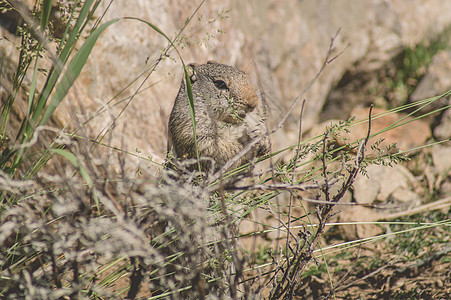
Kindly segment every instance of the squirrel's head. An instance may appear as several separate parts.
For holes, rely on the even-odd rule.
[[[215,119],[229,123],[238,123],[242,121],[248,112],[253,111],[258,104],[258,98],[246,74],[245,73],[230,66],[213,61],[209,61],[204,65],[190,64],[187,66],[192,86],[193,94],[195,101],[205,101],[210,112],[214,114]]]

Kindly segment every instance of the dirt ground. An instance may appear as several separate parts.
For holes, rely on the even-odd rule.
[[[450,229],[443,226],[410,235],[396,235],[392,238],[385,241],[356,248],[349,252],[340,254],[333,258],[328,263],[331,272],[332,280],[329,279],[327,272],[320,272],[304,278],[302,288],[298,289],[299,299],[361,299],[451,299],[451,245],[449,241]],[[446,213],[441,216],[446,218]]]

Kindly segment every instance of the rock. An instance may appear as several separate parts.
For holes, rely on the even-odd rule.
[[[439,174],[445,177],[451,175],[451,147],[449,146],[435,145],[437,146],[432,147],[431,152],[434,166]]]
[[[425,99],[442,94],[451,89],[451,76],[449,75],[451,72],[451,50],[441,50],[434,56],[425,76],[421,80],[411,97],[411,101],[416,101]],[[433,106],[443,106],[447,104],[445,99],[443,99]]]
[[[377,221],[382,215],[373,209],[360,206],[351,206],[353,207],[343,208],[341,213],[339,215],[339,222],[343,223],[364,222],[370,222]],[[344,236],[349,240],[353,240],[371,237],[381,234],[383,231],[381,227],[377,225],[373,224],[348,224],[346,225],[341,225],[340,227],[343,232]]]
[[[371,134],[377,133],[398,122],[404,123],[409,122],[409,123],[399,126],[379,134],[368,141],[366,155],[376,154],[370,147],[382,139],[384,140],[378,146],[381,150],[385,150],[389,145],[396,144],[396,148],[391,151],[406,150],[412,149],[424,145],[424,143],[432,134],[429,125],[421,119],[410,122],[413,118],[407,117],[403,114],[390,112],[384,109],[378,108],[373,108],[372,115]],[[343,132],[333,137],[334,141],[340,146],[359,141],[367,136],[368,126],[368,121],[348,128],[349,133]],[[326,128],[334,124],[338,124],[340,120],[329,120],[320,124],[307,135],[309,137],[315,137],[325,132]],[[356,117],[355,122],[368,118],[369,108],[355,108],[350,114]]]
[[[354,184],[354,199],[357,204],[372,204],[378,206],[384,209],[379,209],[359,206],[343,207],[339,217],[339,222],[360,222],[358,221],[370,222],[379,220],[392,213],[406,210],[421,205],[421,198],[414,192],[414,188],[419,184],[411,173],[405,168],[397,164],[392,168],[374,165],[371,165],[366,168],[367,176],[359,175]],[[352,225],[342,225],[341,227],[346,238],[351,240],[359,238],[365,238],[377,235],[383,231],[381,227],[373,224],[354,224]]]
[[[412,174],[404,167],[400,165],[396,165],[390,168],[391,167],[371,165],[366,168],[366,176],[361,175],[356,178],[354,185],[354,198],[357,203],[364,203],[371,204],[377,201],[387,205],[391,206],[394,211],[416,205],[420,204],[420,198],[413,192],[418,183]]]
[[[408,206],[417,205],[419,204],[421,200],[417,194],[408,188],[402,187],[398,187],[390,194],[388,198],[388,202],[394,203],[399,202],[407,204]]]
[[[396,127],[378,135],[370,140],[367,149],[371,149],[371,146],[377,141],[383,138],[385,140],[379,145],[382,149],[394,143],[396,143],[398,150],[409,150],[424,145],[424,143],[432,134],[429,125],[424,120],[416,120],[412,122],[413,118],[411,117],[407,117],[403,114],[397,113],[392,113],[380,108],[373,108],[372,114],[371,134],[374,134],[396,123],[400,122],[400,124],[408,122],[409,123]],[[365,123],[351,127],[349,135],[342,135],[353,141],[366,137],[368,126],[367,122]],[[368,118],[369,108],[356,108],[351,113],[351,115],[356,117],[357,120]]]
[[[411,101],[417,101],[440,95],[450,90],[451,90],[451,69],[451,50],[440,50],[434,57],[428,68],[426,75],[421,80],[415,91],[411,97]],[[447,139],[451,137],[451,114],[449,109],[446,110],[442,116],[439,125],[434,130],[434,136],[438,139]],[[444,97],[437,100],[425,107],[420,112],[423,114],[436,110],[451,104],[451,97]],[[437,114],[435,113],[428,117],[430,123],[436,122]]]
[[[448,108],[443,114],[440,121],[440,124],[434,128],[434,136],[437,140],[441,140],[450,139],[451,137],[451,109]],[[448,100],[448,105],[451,105],[451,97],[449,97]]]
[[[449,179],[441,183],[441,185],[439,186],[441,194],[446,195],[451,195],[451,180]]]

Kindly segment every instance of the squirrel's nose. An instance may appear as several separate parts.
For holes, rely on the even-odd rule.
[[[258,102],[258,98],[256,94],[254,92],[253,94],[250,98],[249,96],[248,100],[249,105],[253,110],[256,106],[257,108]]]
[[[258,98],[254,90],[252,89],[253,90],[249,90],[245,97],[246,101],[246,109],[245,107],[246,112],[249,112],[253,110],[257,107],[258,103]]]
[[[258,97],[255,91],[249,81],[245,78],[243,78],[239,85],[233,86],[232,91],[240,100],[241,104],[244,109],[246,113],[252,111],[257,107],[258,103]]]

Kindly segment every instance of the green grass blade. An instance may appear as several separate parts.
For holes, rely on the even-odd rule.
[[[73,47],[78,39],[79,36],[82,31],[82,27],[83,25],[87,20],[89,13],[91,7],[94,1],[95,0],[86,0],[78,16],[76,23],[73,28],[63,49],[59,58],[62,63],[64,64],[66,63],[70,53],[70,51]]]
[[[32,110],[34,106],[34,97],[36,89],[37,80],[38,68],[38,64],[36,59],[35,63],[32,80],[29,93],[28,100],[27,118],[28,120],[31,116],[33,110]]]
[[[52,6],[52,0],[44,0],[42,4],[40,22],[40,28],[42,32],[44,32],[48,24],[49,18],[51,12]]]
[[[111,25],[119,21],[121,19],[113,19],[106,23],[101,25],[97,29],[93,31],[79,50],[73,58],[71,62],[69,63],[68,68],[56,89],[55,93],[51,100],[50,104],[38,125],[44,125],[54,112],[57,107],[66,95],[69,90],[73,85],[74,82],[79,75],[87,60],[95,44],[101,33],[107,28]]]
[[[88,185],[89,189],[93,186],[93,182],[89,174],[86,170],[79,162],[76,156],[70,152],[66,150],[62,149],[51,149],[49,150],[65,158],[75,167],[79,170],[81,175]]]
[[[93,0],[86,0],[81,10],[76,23],[70,34],[68,39],[59,57],[57,62],[54,62],[54,65],[47,79],[43,89],[37,101],[36,107],[33,110],[33,115],[30,122],[32,126],[36,125],[47,102],[61,74],[63,67],[66,63],[70,53],[71,48],[72,49],[81,33],[80,28],[84,22],[92,4]],[[23,139],[22,134],[27,140],[31,135],[32,128],[27,120],[22,126],[17,136],[17,140]]]
[[[61,55],[62,49],[63,51],[65,44],[66,46],[66,38],[68,38],[68,33],[70,29],[72,22],[75,16],[75,12],[77,12],[73,9],[72,11],[71,9],[70,15],[68,19],[67,24],[66,26],[57,50],[56,55],[56,56],[60,57]],[[75,6],[77,6],[78,2],[77,0],[75,3]]]

